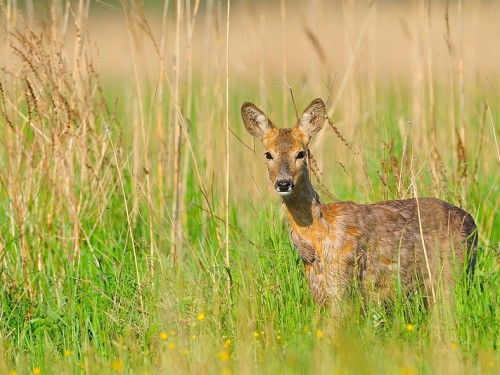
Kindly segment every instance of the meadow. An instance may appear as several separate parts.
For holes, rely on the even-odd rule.
[[[254,374],[497,374],[500,370],[500,80],[498,42],[500,5],[493,1],[462,2],[388,1],[191,1],[22,1],[2,0],[0,7],[0,374]],[[467,209],[479,227],[478,262],[473,282],[459,281],[453,307],[441,302],[430,312],[421,308],[418,299],[397,298],[390,308],[347,300],[347,314],[338,322],[314,303],[306,284],[302,262],[292,244],[279,198],[267,181],[262,146],[245,132],[239,111],[242,103],[249,100],[262,108],[278,126],[293,126],[296,115],[316,96],[326,101],[330,123],[315,138],[311,148],[313,181],[323,201],[350,200],[362,203],[431,195]]]

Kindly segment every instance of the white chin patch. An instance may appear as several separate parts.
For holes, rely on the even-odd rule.
[[[291,194],[292,192],[291,188],[290,190],[286,191],[278,191],[277,189],[278,194],[282,196],[287,196]]]

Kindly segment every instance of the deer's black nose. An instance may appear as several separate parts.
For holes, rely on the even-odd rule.
[[[288,179],[284,179],[276,181],[275,186],[276,189],[278,193],[282,194],[286,194],[291,192],[293,187],[292,181]]]

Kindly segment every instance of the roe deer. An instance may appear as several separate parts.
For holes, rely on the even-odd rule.
[[[312,185],[308,173],[308,146],[313,135],[321,129],[325,121],[326,115],[324,102],[318,98],[311,102],[293,128],[278,129],[257,106],[247,102],[242,105],[241,113],[245,127],[250,134],[263,142],[269,178],[282,199],[291,229],[291,238],[305,265],[305,271],[309,286],[315,301],[320,305],[331,304],[333,314],[341,313],[339,305],[355,281],[363,297],[386,303],[396,296],[398,288],[406,295],[421,290],[427,303],[436,299],[436,292],[440,286],[447,294],[455,282],[454,278],[465,263],[471,273],[474,266],[477,242],[476,225],[471,215],[459,208],[435,198],[425,198],[385,201],[366,205],[349,202],[322,203]]]

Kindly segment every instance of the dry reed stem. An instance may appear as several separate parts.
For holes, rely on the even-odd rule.
[[[225,58],[226,72],[225,112],[226,134],[226,177],[225,182],[226,186],[225,205],[225,221],[226,219],[225,228],[225,263],[229,278],[228,283],[228,291],[230,291],[231,285],[230,262],[230,254],[229,250],[230,240],[230,177],[230,140],[229,105],[230,105],[229,98],[229,44],[230,22],[230,0],[227,0],[226,29],[226,49]]]
[[[403,147],[401,155],[401,160],[397,188],[398,198],[403,200],[404,196],[402,192],[402,185],[403,167],[405,164],[405,157],[407,153],[408,143],[408,136],[409,132],[405,130],[404,135]]]
[[[139,108],[140,138],[142,140],[142,150],[148,150],[145,117],[145,113],[143,108],[144,96],[142,92],[141,77],[139,73],[139,62],[137,56],[136,47],[132,33],[131,15],[128,9],[126,9],[125,14],[128,27],[134,73],[134,79],[136,88],[137,102]],[[137,159],[137,163],[143,162],[145,171],[146,195],[145,193],[148,209],[149,252],[150,255],[149,266],[150,273],[152,280],[155,272],[154,267],[155,242],[153,234],[153,204],[150,177],[150,171],[149,158],[146,156],[141,156]],[[138,17],[140,17],[141,25],[147,26],[143,15],[139,13]],[[134,125],[134,140],[137,141],[139,137],[135,135],[136,129]],[[134,177],[138,178],[137,173],[138,169],[134,168]],[[134,206],[137,207],[137,200],[135,200]],[[136,262],[136,257],[134,252],[134,259]],[[141,10],[136,8],[136,12]],[[140,280],[138,280],[138,285],[140,285]],[[132,243],[134,240],[132,236]],[[138,267],[136,263],[136,269]]]
[[[370,20],[374,11],[373,1],[368,6],[368,13],[364,18],[363,22],[359,31],[353,48],[350,53],[350,56],[346,71],[331,105],[329,106],[330,108],[327,112],[327,119],[331,127],[342,142],[359,158],[367,179],[371,191],[374,196],[374,188],[371,180],[369,177],[368,168],[362,154],[362,149],[355,150],[350,146],[344,137],[343,137],[330,119],[341,101],[349,82],[353,75],[355,65],[357,62],[360,55],[361,47],[362,43],[365,38],[369,23]],[[310,41],[320,57],[324,54],[323,50],[314,35],[309,35],[309,41]],[[312,143],[311,149],[314,149],[319,142],[321,142],[324,133],[322,130],[315,138]],[[328,62],[323,59],[322,61],[323,65],[328,64]],[[344,6],[344,11],[347,12],[347,11]]]
[[[288,72],[287,49],[287,41],[286,37],[287,31],[287,19],[286,4],[286,0],[280,0],[280,10],[281,32],[281,47],[282,51],[281,68],[281,74],[284,78],[285,83],[287,80]],[[288,124],[288,102],[287,87],[283,87],[282,94],[282,108],[283,120],[284,124]]]
[[[321,64],[326,72],[328,72],[330,65],[326,52],[322,45],[320,40],[314,32],[306,24],[303,28],[305,34],[307,38],[310,42],[319,59]],[[332,77],[327,77],[328,82]]]
[[[484,102],[483,107],[480,126],[479,136],[476,145],[477,152],[475,160],[473,165],[473,169],[471,175],[471,181],[472,185],[476,185],[478,181],[479,162],[482,150],[484,139],[484,132],[486,124],[486,119],[488,107],[486,102]]]
[[[201,176],[194,150],[189,134],[189,125],[188,120],[184,116],[181,104],[174,99],[179,97],[179,91],[175,91],[175,79],[180,79],[176,74],[179,70],[180,61],[174,60],[174,84],[166,73],[163,77],[167,85],[168,91],[171,96],[172,100],[170,104],[171,108],[170,117],[174,119],[173,123],[178,120],[181,136],[186,146],[192,161],[194,173],[209,213],[212,221],[214,217],[214,212],[207,193],[204,181]],[[172,225],[172,230],[170,235],[171,243],[171,248],[174,243],[172,241],[172,236],[178,240],[178,245],[182,244],[182,233],[178,231],[174,224],[173,212],[167,214]],[[175,144],[175,132],[169,131],[168,139],[173,139]],[[176,181],[176,177],[174,172],[174,185],[171,187],[175,194],[175,184],[180,185],[180,181]],[[217,227],[215,229],[219,243],[221,243]],[[145,20],[143,28],[149,29]],[[147,32],[148,36],[153,39],[152,33]],[[175,126],[170,126],[168,130],[174,130]],[[180,169],[177,176],[180,180]],[[160,55],[160,50],[158,49],[155,51]],[[186,171],[186,159],[185,159],[184,167]],[[178,188],[181,193],[185,189]],[[198,8],[196,7],[193,11],[198,12]],[[180,37],[178,41],[175,35],[176,41],[180,43]],[[176,19],[181,16],[176,14]],[[173,259],[173,264],[178,264]],[[181,195],[177,198],[181,200]],[[180,221],[180,216],[177,217]],[[179,82],[176,84],[179,86]],[[182,174],[187,175],[187,173]],[[174,158],[175,160],[175,151]]]
[[[421,242],[427,269],[429,279],[429,283],[431,286],[431,291],[433,302],[434,304],[436,301],[436,293],[434,287],[433,280],[433,276],[431,272],[430,264],[426,246],[424,238],[422,223],[421,218],[421,214],[418,196],[419,198],[415,176],[412,167],[411,172],[412,175],[411,180],[411,185],[413,189],[414,197],[416,198],[419,229]]]
[[[363,156],[360,148],[356,149],[352,146],[340,132],[337,126],[335,126],[333,122],[327,114],[326,116],[326,120],[330,126],[333,130],[335,134],[348,149],[357,157],[360,162],[367,181],[373,196],[374,194],[374,187],[370,177],[368,167],[365,159]],[[368,199],[368,195],[366,189],[360,185],[355,181],[356,186],[362,191],[363,191],[365,195]],[[342,166],[345,170],[343,164]]]
[[[169,1],[165,0],[164,3],[161,21],[161,37],[159,45],[159,72],[157,86],[157,92],[156,99],[157,103],[156,116],[156,134],[159,148],[156,168],[158,177],[159,190],[161,194],[164,192],[164,169],[165,167],[163,162],[166,151],[165,147],[164,124],[165,121],[164,116],[164,78],[166,74],[165,65],[166,42],[168,7]],[[162,204],[158,209],[161,218],[163,216],[164,208]]]
[[[185,0],[185,12],[187,37],[186,38],[185,65],[185,81],[184,85],[185,95],[185,102],[183,107],[185,120],[188,126],[188,131],[192,125],[191,119],[193,103],[193,47],[192,42],[193,34],[196,23],[197,15],[199,7],[199,1],[197,0],[194,5],[193,10],[191,10],[191,0]],[[188,180],[190,160],[188,152],[183,152],[183,167],[181,187],[182,191],[180,196],[183,202],[188,186]],[[185,219],[185,215],[183,215],[183,219]],[[182,225],[182,220],[180,225]]]
[[[159,157],[157,157],[156,170],[158,177],[156,181],[158,185],[157,186],[161,196],[163,195],[165,183],[164,180],[164,169],[165,167],[163,162],[166,152],[165,147],[164,124],[164,78],[166,74],[165,67],[166,35],[166,31],[169,0],[164,1],[161,23],[161,36],[159,48],[159,68],[156,99],[157,104],[156,113],[156,138],[157,136],[159,150],[158,151]],[[159,217],[164,217],[164,204],[159,204],[156,208]],[[150,252],[150,269],[154,271],[154,254]],[[162,262],[159,262],[160,272],[163,272]]]
[[[499,145],[497,139],[495,126],[490,106],[487,104],[486,104],[489,117],[491,126],[492,128],[492,133],[494,141],[498,161],[500,167],[500,150]]]
[[[181,128],[179,115],[180,110],[175,110],[175,106],[179,106],[179,91],[180,69],[181,65],[180,58],[180,28],[182,16],[182,0],[177,0],[176,5],[176,26],[175,31],[173,77],[173,100],[171,104],[171,111],[174,117],[173,125],[174,129],[174,134],[173,138],[174,146],[173,163],[174,167],[173,182],[173,196],[171,216],[172,218],[171,244],[170,252],[173,264],[177,264],[178,249],[182,235],[182,231],[180,219],[181,203],[181,178],[180,174],[182,145]]]
[[[134,260],[134,264],[136,275],[137,284],[141,310],[141,314],[145,317],[145,313],[143,298],[142,284],[139,272],[136,247],[132,227],[133,229],[133,225],[128,204],[127,195],[125,189],[123,178],[119,164],[116,149],[112,140],[109,135],[109,139],[113,154],[115,164],[117,168],[118,178],[120,185],[126,215],[127,223],[127,230],[132,249]]]
[[[438,171],[440,167],[440,157],[436,140],[436,124],[435,103],[433,82],[434,82],[432,63],[432,54],[431,31],[431,2],[426,2],[427,9],[426,16],[423,16],[426,18],[425,39],[427,70],[427,79],[429,102],[429,113],[431,125],[431,145],[433,152],[433,161],[430,165],[430,170],[434,181],[436,181],[436,191],[438,186],[440,178]]]
[[[4,140],[2,152],[7,167],[0,174],[2,186],[10,203],[4,207],[10,222],[9,234],[13,242],[2,254],[2,261],[10,261],[11,284],[25,287],[29,298],[45,299],[43,282],[36,276],[45,271],[54,259],[50,251],[53,241],[57,241],[61,264],[52,264],[50,269],[63,281],[70,270],[79,281],[81,252],[85,249],[89,252],[96,266],[100,266],[91,240],[116,185],[114,170],[108,160],[106,139],[95,125],[99,119],[112,116],[107,108],[92,58],[93,53],[88,37],[88,3],[80,2],[76,10],[67,2],[64,10],[53,1],[49,5],[51,24],[37,32],[18,17],[18,25],[5,25],[4,30],[9,30],[2,41],[8,48],[13,63],[2,69],[2,114],[7,125],[2,134]],[[71,62],[60,39],[67,38],[67,25],[71,17],[75,30],[75,49]],[[85,223],[94,216],[99,218],[89,230]]]
[[[463,201],[466,195],[466,190],[467,168],[468,168],[466,151],[465,126],[465,92],[464,69],[463,49],[462,0],[458,0],[457,5],[458,31],[458,46],[457,51],[458,77],[459,103],[460,114],[459,123],[455,128],[457,139],[457,170],[461,185],[460,188],[460,197],[463,203]]]
[[[347,66],[346,71],[338,89],[337,93],[327,113],[328,117],[332,117],[343,95],[349,81],[352,77],[354,67],[359,57],[361,44],[365,37],[370,18],[372,17],[373,7],[373,3],[370,3],[368,10],[368,14],[364,18],[361,28],[359,32],[353,49],[350,55],[349,62]],[[320,142],[322,140],[318,138],[316,142]]]

